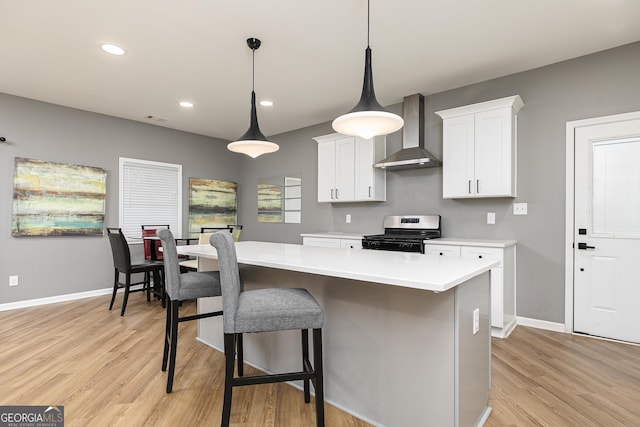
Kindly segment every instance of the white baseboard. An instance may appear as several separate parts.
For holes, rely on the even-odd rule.
[[[517,322],[517,318],[513,317],[511,321],[507,325],[502,328],[492,327],[491,333],[493,337],[502,339],[506,339],[516,327],[518,323]]]
[[[546,330],[565,333],[565,327],[564,323],[560,323],[541,320],[523,317],[517,316],[517,324],[522,326],[526,326]]]
[[[112,293],[113,288],[106,288],[102,289],[76,293],[28,300],[20,301],[9,303],[0,304],[0,311],[4,311],[37,306],[55,303],[75,300],[93,297]]]

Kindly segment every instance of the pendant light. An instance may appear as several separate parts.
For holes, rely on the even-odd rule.
[[[362,92],[360,100],[356,106],[349,112],[338,117],[332,122],[332,126],[335,131],[342,134],[352,136],[359,136],[365,139],[380,135],[385,135],[396,131],[403,127],[404,121],[400,116],[390,112],[380,105],[375,96],[372,75],[372,69],[371,50],[369,44],[369,24],[370,20],[369,15],[369,0],[367,0],[367,47],[365,51],[365,61],[364,80]]]
[[[249,128],[245,134],[237,140],[228,144],[227,147],[229,151],[245,154],[253,158],[256,158],[261,155],[278,151],[280,146],[268,140],[262,133],[259,128],[257,117],[255,97],[255,51],[261,46],[261,41],[256,38],[249,38],[246,43],[252,51],[252,60],[253,64],[252,77],[251,107],[250,120],[250,124]]]

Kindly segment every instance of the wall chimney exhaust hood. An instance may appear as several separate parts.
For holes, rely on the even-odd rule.
[[[381,168],[389,170],[397,170],[416,169],[433,167],[437,167],[442,165],[441,161],[425,149],[424,110],[424,97],[420,93],[404,97],[403,108],[403,117],[404,121],[402,150],[398,151],[373,165],[377,168]]]

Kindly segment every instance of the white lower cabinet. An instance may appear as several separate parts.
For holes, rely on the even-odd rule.
[[[461,248],[459,246],[441,245],[433,244],[425,245],[425,254],[435,255],[446,256],[460,257],[461,252]]]
[[[341,248],[362,249],[362,241],[360,238],[359,240],[355,239],[340,239],[340,246]]]
[[[315,234],[302,234],[303,241],[303,245],[310,246],[322,247],[341,248],[362,249],[362,236],[354,235],[346,235],[342,233],[319,233]]]
[[[516,326],[516,303],[515,299],[516,279],[516,241],[476,240],[469,240],[446,238],[444,239],[437,239],[437,243],[430,241],[425,242],[425,254],[469,258],[479,258],[500,261],[499,265],[491,270],[491,314],[492,336],[502,338],[506,338]]]

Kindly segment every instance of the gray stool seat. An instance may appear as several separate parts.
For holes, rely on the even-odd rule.
[[[182,322],[222,315],[222,311],[212,312],[180,317],[179,312],[180,302],[205,297],[212,297],[221,296],[220,273],[216,271],[202,272],[193,272],[181,273],[174,236],[169,228],[157,230],[157,235],[162,242],[165,277],[165,293],[167,300],[166,326],[162,370],[166,372],[168,364],[168,375],[166,392],[171,393],[172,389],[177,348],[178,328],[178,323]]]
[[[217,252],[224,314],[223,321],[225,364],[225,385],[221,426],[229,427],[233,387],[288,381],[302,380],[304,388],[304,399],[306,403],[310,402],[310,383],[313,382],[315,391],[316,423],[317,427],[324,426],[324,396],[322,352],[322,328],[324,324],[324,311],[315,299],[307,290],[299,288],[271,288],[245,291],[240,277],[234,241],[229,233],[223,231],[211,234],[210,242]],[[295,372],[259,375],[244,377],[241,368],[244,357],[241,350],[242,334],[249,333],[294,330],[301,330],[302,356],[301,361],[302,371]],[[309,329],[313,329],[313,366],[309,359]],[[234,378],[235,352],[238,348],[237,358],[238,376]]]
[[[239,297],[238,309],[235,318],[235,333],[241,333],[276,331],[299,329],[313,329],[323,327],[324,314],[322,309],[312,295],[304,289],[276,288],[269,288],[242,292]]]
[[[180,286],[176,289],[172,290],[171,300],[183,301],[206,297],[217,296],[221,295],[220,279],[218,271],[207,271],[205,272],[189,272],[180,274]]]

